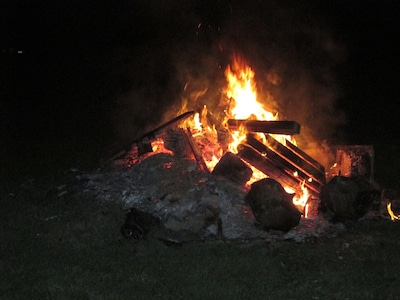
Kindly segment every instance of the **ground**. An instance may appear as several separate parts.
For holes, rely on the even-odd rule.
[[[354,226],[329,237],[310,239],[303,243],[289,241],[269,242],[261,240],[250,242],[194,242],[176,246],[168,246],[155,239],[136,242],[124,238],[119,232],[126,212],[118,202],[98,203],[95,199],[69,194],[59,197],[64,183],[69,179],[70,167],[94,168],[98,162],[95,147],[77,146],[75,155],[65,150],[66,145],[46,145],[47,153],[43,155],[43,146],[35,148],[31,142],[30,152],[2,168],[0,221],[1,227],[0,264],[1,268],[0,293],[4,299],[73,299],[88,299],[97,298],[111,299],[274,299],[397,299],[400,261],[398,256],[400,228],[400,223],[383,220],[365,220]]]

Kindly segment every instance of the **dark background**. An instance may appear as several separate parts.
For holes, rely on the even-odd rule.
[[[9,167],[17,160],[43,158],[57,145],[62,145],[67,153],[82,153],[94,147],[96,159],[105,154],[98,150],[116,142],[127,140],[159,124],[165,119],[165,112],[174,112],[180,107],[182,96],[192,100],[192,92],[209,88],[199,102],[214,105],[225,82],[223,72],[235,52],[245,58],[256,73],[256,79],[261,96],[270,95],[276,100],[266,104],[286,118],[298,120],[302,125],[306,139],[354,144],[374,144],[378,177],[384,175],[383,165],[396,155],[399,126],[398,120],[399,80],[399,12],[394,1],[316,1],[312,4],[302,1],[89,1],[2,1],[0,9],[1,51],[1,76],[0,133],[2,165]],[[398,183],[398,176],[390,181],[391,186]],[[189,89],[183,94],[183,86],[189,82]]]

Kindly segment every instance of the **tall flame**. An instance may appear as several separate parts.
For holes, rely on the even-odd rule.
[[[278,119],[278,115],[266,110],[262,104],[258,100],[256,89],[256,85],[254,81],[255,73],[250,67],[237,57],[234,57],[233,63],[226,68],[225,75],[227,82],[226,94],[229,100],[229,110],[227,113],[227,118],[242,119],[252,119],[269,121]],[[301,195],[294,195],[293,200],[294,204],[302,210],[304,210],[305,217],[307,213],[307,202],[310,195],[303,182],[300,186]],[[232,141],[229,146],[229,150],[236,154],[238,145],[246,139],[247,131],[243,128],[239,128],[239,130],[232,132]],[[266,177],[266,175],[252,167],[253,175],[248,184]],[[279,135],[272,135],[284,145],[287,138],[294,143],[295,143],[291,136]],[[258,138],[265,142],[265,134],[259,133]]]
[[[255,81],[255,72],[242,60],[239,57],[235,56],[231,65],[228,65],[224,73],[227,83],[224,92],[228,101],[225,107],[225,119],[221,120],[221,127],[228,128],[227,123],[228,119],[244,119],[269,121],[278,120],[278,114],[268,111],[263,104],[258,101],[257,91]],[[207,107],[205,105],[201,112],[196,114],[193,121],[184,125],[193,129],[192,134],[202,149],[204,161],[209,169],[212,170],[226,151],[237,153],[238,146],[246,141],[248,131],[244,128],[239,128],[238,130],[229,132],[228,137],[229,143],[222,148],[219,142],[218,134],[216,128],[208,125],[208,116],[213,114],[207,111]],[[309,194],[303,183],[300,187],[284,187],[292,190],[294,204],[305,214],[307,209],[306,205]],[[247,185],[264,178],[268,176],[267,175],[248,164],[254,173]],[[280,142],[285,145],[287,139],[296,144],[295,140],[291,136],[283,135],[271,135]],[[206,89],[197,93],[190,93],[190,99],[196,99],[205,94]],[[266,142],[265,134],[259,132],[257,136],[260,141]],[[185,101],[185,108],[189,103]],[[203,143],[204,139],[207,142]]]
[[[246,65],[237,58],[235,58],[232,68],[229,64],[225,72],[225,74],[228,84],[226,93],[231,102],[231,106],[230,117],[237,119],[247,119],[252,117],[259,120],[276,120],[277,116],[270,112],[264,109],[263,105],[257,101],[256,86],[254,80],[255,73],[250,67]]]

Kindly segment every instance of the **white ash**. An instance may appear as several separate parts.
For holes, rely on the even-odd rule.
[[[167,229],[178,232],[192,232],[201,239],[217,237],[220,221],[223,238],[230,240],[250,240],[254,239],[281,240],[288,239],[301,242],[310,237],[318,237],[330,231],[332,225],[321,217],[315,216],[311,219],[302,219],[299,225],[286,233],[260,230],[256,225],[250,208],[244,201],[247,189],[237,185],[227,179],[215,176],[201,171],[192,159],[178,158],[165,153],[160,153],[149,157],[141,162],[128,168],[120,168],[110,171],[102,171],[92,174],[81,175],[78,179],[84,182],[84,192],[89,193],[101,201],[121,201],[126,208],[134,208],[157,216]]]

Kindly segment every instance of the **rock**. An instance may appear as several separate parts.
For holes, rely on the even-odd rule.
[[[255,218],[260,227],[266,230],[275,229],[275,230],[288,231],[299,224],[301,216],[301,213],[297,210],[292,201],[292,196],[285,191],[279,182],[270,178],[266,178],[252,184],[250,190],[246,196],[246,200],[249,204],[253,212]]]
[[[121,228],[121,232],[124,236],[128,238],[139,239],[145,238],[147,234],[157,226],[162,226],[160,220],[155,216],[149,213],[140,211],[132,207],[129,212],[126,216],[125,222]]]

